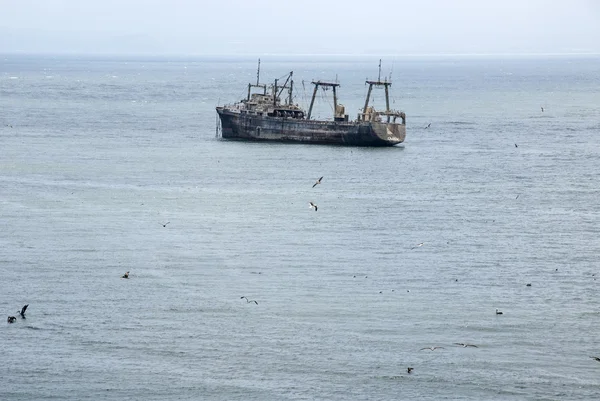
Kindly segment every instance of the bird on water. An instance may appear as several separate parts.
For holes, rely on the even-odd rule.
[[[14,316],[8,316],[7,322],[10,324],[14,323],[16,321],[16,317]]]
[[[121,278],[128,279],[129,277],[129,271],[128,271],[122,276],[121,277]]]
[[[245,296],[243,296],[239,299],[246,299],[247,303],[256,303],[254,304],[258,305],[258,302],[255,300],[250,300]]]
[[[453,343],[455,344],[464,347],[462,348],[473,347],[477,348],[479,347],[473,344],[463,343]]]
[[[323,176],[319,178],[315,183],[312,188],[314,188],[316,185],[321,184],[321,180],[323,179]]]
[[[318,206],[312,202],[309,202],[309,206],[310,208],[314,208],[315,210],[316,212],[318,208]]]
[[[410,374],[411,374],[414,369],[415,368],[409,367],[407,369],[407,373]]]
[[[501,315],[504,313],[501,311],[499,311],[499,309],[496,309],[496,315]]]
[[[25,319],[25,312],[29,305],[30,304],[27,304],[23,306],[20,312],[18,310],[18,312],[23,319]]]

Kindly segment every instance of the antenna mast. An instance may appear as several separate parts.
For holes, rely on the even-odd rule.
[[[378,82],[380,82],[381,68],[381,58],[379,61],[379,69],[378,78]]]

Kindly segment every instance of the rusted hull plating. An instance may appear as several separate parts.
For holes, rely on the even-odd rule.
[[[221,121],[222,135],[224,139],[291,142],[322,144],[333,144],[353,146],[393,146],[403,142],[406,136],[406,124],[374,122],[354,122],[320,121],[279,117],[268,117],[251,114],[232,112],[221,107],[216,108]]]

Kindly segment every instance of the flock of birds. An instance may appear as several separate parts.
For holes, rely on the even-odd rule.
[[[453,344],[465,348],[478,348],[478,346],[474,344],[466,343],[455,343]],[[438,349],[445,349],[444,347],[440,346],[423,347],[419,350],[427,350],[434,351]],[[245,296],[241,296],[240,299],[245,299],[247,304],[252,303],[258,306],[258,302]],[[318,211],[318,206],[314,202],[310,201],[308,206],[316,211]],[[318,185],[322,183],[324,176],[322,176],[313,184],[312,188],[314,188]],[[423,246],[426,243],[422,242],[417,244],[410,248],[412,250]],[[130,272],[128,271],[120,277],[124,279],[129,279]],[[503,315],[503,312],[496,308],[495,315]],[[407,373],[411,374],[414,369],[413,367],[407,367]],[[166,228],[166,227],[170,222],[168,221],[164,223],[160,223],[162,227]],[[9,323],[12,323],[11,319],[16,320],[16,317],[9,317]],[[599,362],[600,362],[600,357],[591,357]],[[23,313],[28,305],[27,304],[23,309],[22,315],[24,319]],[[430,122],[425,128],[429,128],[431,126]],[[531,286],[531,284],[527,284],[527,286]]]
[[[454,343],[454,345],[464,348],[478,348],[478,345],[467,343]],[[22,319],[25,319],[25,313],[29,305],[26,303],[18,313]],[[446,349],[441,346],[432,346],[430,347],[425,347],[420,349],[420,351],[425,350],[434,351],[438,349]],[[245,299],[247,303],[259,304],[256,300],[252,300],[245,296],[241,296],[240,299]],[[8,316],[7,322],[10,324],[16,322],[17,318],[14,316]],[[310,201],[308,207],[317,211],[318,207],[314,202]],[[322,182],[323,176],[322,176],[313,184],[312,188],[314,188]],[[124,279],[129,279],[130,272],[128,271],[120,277]],[[423,242],[417,244],[409,249],[413,249],[424,246]],[[407,367],[407,373],[411,374],[415,368],[412,367]],[[504,313],[496,308],[495,315],[503,315]],[[600,357],[594,356],[589,357],[600,363]],[[159,223],[165,228],[171,222],[167,222],[163,223]],[[424,128],[427,129],[431,127],[431,122]],[[544,112],[544,106],[541,107],[541,112]],[[531,287],[530,282],[526,286]],[[515,142],[515,147],[519,147],[518,146]],[[11,128],[13,126],[7,125]]]

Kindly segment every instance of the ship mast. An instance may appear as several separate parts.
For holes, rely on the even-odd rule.
[[[279,79],[275,79],[273,93],[273,105],[276,106],[277,104],[277,100],[285,88],[289,89],[288,90],[288,104],[291,105],[292,101],[293,79],[292,81],[293,71],[291,71],[288,75],[285,82],[284,82],[283,86],[278,86]],[[288,86],[288,82],[291,84]],[[279,91],[278,93],[278,89],[280,89]]]
[[[260,71],[260,57],[258,60],[257,76],[257,80],[255,85],[248,83],[248,90],[247,101],[250,101],[251,94],[251,90],[253,87],[262,88],[263,90],[263,95],[266,95],[266,92],[267,88],[265,84],[261,84],[259,83]]]
[[[316,85],[315,86],[311,100],[310,107],[307,116],[307,120],[310,120],[311,115],[314,103],[319,86],[327,87],[331,87],[333,92],[334,110],[334,119],[337,111],[337,99],[336,88],[340,86],[340,84],[336,83],[324,82],[320,81],[314,82],[313,80],[312,84]]]
[[[293,96],[293,79],[290,79],[289,95],[288,100],[288,105],[292,106]],[[293,74],[293,70],[291,73],[290,71],[290,78],[291,78]]]
[[[257,76],[257,80],[256,84],[258,87],[259,83],[260,69],[260,57],[258,60]]]
[[[365,121],[366,117],[367,110],[373,86],[384,86],[385,93],[386,107],[386,113],[390,113],[389,102],[389,87],[392,83],[386,79],[382,82],[380,76],[381,72],[381,58],[379,61],[379,66],[378,81],[371,81],[367,80],[366,83],[370,85],[366,97],[362,115],[362,120]],[[389,123],[390,117],[388,114],[387,118],[387,122]]]

